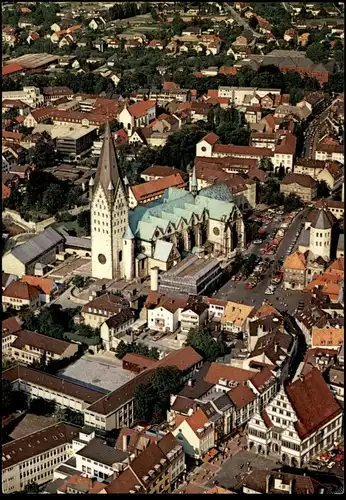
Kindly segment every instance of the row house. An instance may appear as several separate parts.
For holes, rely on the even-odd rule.
[[[243,146],[239,146],[218,144],[219,137],[215,134],[209,134],[202,139],[196,146],[196,156],[200,156],[212,158],[215,157],[225,157],[230,156],[249,159],[254,159],[258,162],[265,158],[271,159],[273,163],[275,172],[278,172],[281,165],[284,167],[286,173],[292,171],[294,162],[297,138],[293,134],[289,133],[281,137],[281,141],[276,144],[274,151],[265,147]]]
[[[110,446],[103,440],[96,437],[94,429],[82,428],[72,442],[72,448],[68,459],[57,467],[54,472],[53,481],[58,484],[75,474],[89,479],[94,478],[100,482],[118,475],[131,463],[135,456],[127,451]],[[45,491],[49,490],[50,485],[46,485]],[[101,490],[105,486],[101,484]]]
[[[313,368],[310,372],[289,384],[284,384],[278,393],[269,403],[263,411],[255,414],[248,424],[248,447],[260,454],[269,455],[286,464],[295,467],[302,467],[323,451],[338,443],[342,435],[342,409],[329,389],[320,372],[317,368]]]
[[[167,434],[158,436],[160,439],[153,441],[131,462],[127,468],[111,481],[104,485],[104,489],[100,493],[113,494],[133,494],[137,493],[156,494],[164,494],[171,493],[183,479],[186,471],[184,449],[178,440],[174,437],[172,433],[168,432]]]
[[[344,166],[344,146],[336,141],[328,140],[321,140],[317,145],[315,149],[315,160],[335,162],[335,161],[340,163]]]
[[[2,446],[2,490],[4,494],[23,492],[27,484],[34,483],[41,485],[49,481],[53,478],[54,469],[62,463],[66,461],[72,448],[72,442],[74,438],[78,436],[79,428],[76,426],[63,423],[59,423],[29,434],[22,438],[14,440]]]
[[[44,361],[47,363],[52,360],[58,360],[74,356],[78,350],[78,345],[62,340],[57,339],[31,331],[25,330],[20,327],[18,331],[12,332],[3,325],[2,330],[2,340],[3,356],[12,361],[19,362],[26,365],[36,362],[40,363]]]
[[[92,327],[93,328],[98,328],[106,320],[121,312],[125,308],[129,307],[129,302],[123,298],[110,293],[106,293],[97,297],[90,297],[91,300],[83,306],[81,313],[81,318],[84,324]]]
[[[5,371],[2,374],[2,379],[10,381],[14,390],[21,391],[28,395],[28,399],[40,397],[48,401],[54,401],[59,406],[63,408],[69,408],[74,411],[81,412],[104,396],[104,390],[90,389],[73,382],[67,381],[63,379],[23,365],[17,365]]]

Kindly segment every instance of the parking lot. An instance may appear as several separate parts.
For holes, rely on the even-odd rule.
[[[257,307],[261,306],[265,298],[275,306],[290,313],[294,312],[301,296],[301,292],[297,291],[287,291],[283,290],[282,285],[278,286],[273,295],[264,295],[270,283],[274,269],[279,265],[279,261],[286,259],[290,246],[294,251],[294,246],[297,239],[297,233],[301,228],[306,212],[302,211],[293,221],[288,227],[284,236],[277,249],[275,255],[269,257],[272,261],[271,265],[262,281],[258,283],[256,287],[250,290],[245,287],[248,280],[244,278],[242,281],[229,281],[217,292],[216,297],[243,303]],[[252,243],[247,250],[247,254],[252,253],[258,256],[260,255],[260,250],[265,244],[270,242],[271,238],[267,237],[260,246]],[[274,222],[269,224],[266,230],[269,234],[279,227],[280,221]],[[266,258],[266,255],[261,256]]]
[[[134,378],[136,374],[122,368],[122,361],[117,359],[113,353],[109,352],[109,353],[93,355],[86,354],[74,363],[70,365],[65,369],[60,371],[58,375],[71,378],[78,382],[79,381],[85,384],[107,390],[108,391],[113,391]]]

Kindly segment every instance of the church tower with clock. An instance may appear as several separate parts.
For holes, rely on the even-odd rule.
[[[128,208],[126,190],[118,169],[116,151],[109,124],[107,123],[102,147],[95,178],[91,178],[89,183],[91,212],[91,237],[92,259],[92,277],[100,279],[104,278],[111,279],[120,279],[124,276],[123,249],[123,240],[128,224]]]

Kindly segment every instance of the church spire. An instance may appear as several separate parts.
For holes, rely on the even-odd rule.
[[[114,141],[111,132],[109,122],[107,122],[105,129],[104,140],[99,158],[98,167],[95,175],[94,184],[95,191],[100,183],[105,193],[108,198],[112,198],[116,192],[119,184],[123,185],[120,175],[117,163],[117,158]],[[111,184],[114,188],[114,190],[108,189]]]
[[[197,195],[197,188],[198,190],[197,179],[196,168],[194,164],[192,172],[191,185],[191,192],[193,195]]]

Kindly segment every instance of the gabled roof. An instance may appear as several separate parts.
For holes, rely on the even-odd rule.
[[[285,391],[288,398],[296,415],[298,420],[295,425],[300,438],[303,439],[312,433],[317,431],[320,427],[328,422],[333,418],[342,413],[342,409],[330,391],[328,386],[324,380],[322,374],[314,367],[307,375],[286,386]]]
[[[55,286],[55,284],[53,280],[48,278],[43,278],[32,276],[27,275],[23,275],[21,279],[23,281],[37,288],[43,293],[47,295],[49,295],[52,291]]]
[[[13,281],[3,292],[3,297],[20,299],[27,300],[31,301],[34,297],[39,297],[40,293],[36,287],[24,282],[20,281]]]
[[[24,243],[19,246],[14,248],[11,254],[16,257],[20,261],[24,264],[28,264],[42,254],[58,244],[64,240],[63,236],[62,236],[56,231],[53,228],[49,227],[39,234],[28,240]]]
[[[288,256],[285,261],[283,265],[284,269],[292,269],[305,270],[306,268],[306,260],[304,254],[298,251],[297,251],[290,255]]]
[[[154,196],[164,192],[167,189],[171,187],[181,188],[185,187],[185,181],[179,173],[174,173],[174,174],[158,179],[157,179],[140,184],[132,186],[130,188],[137,202],[145,201],[146,198]]]

